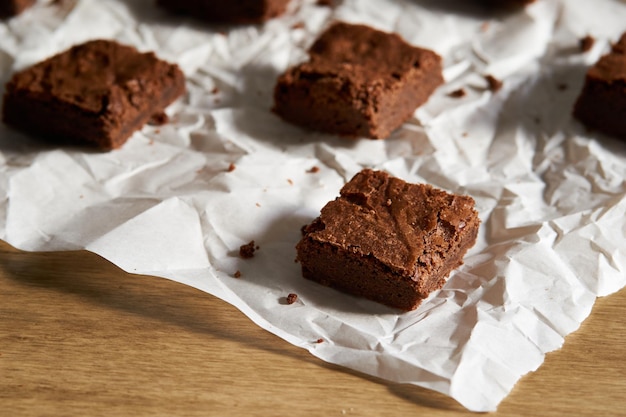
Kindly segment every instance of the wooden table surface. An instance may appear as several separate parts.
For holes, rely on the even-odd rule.
[[[391,383],[328,364],[256,326],[235,308],[208,294],[165,279],[127,274],[95,255],[85,252],[45,253],[24,253],[0,241],[0,415],[7,416],[297,416],[474,416],[445,396],[416,387]],[[626,416],[626,291],[597,301],[592,314],[577,332],[567,337],[564,348],[548,355],[541,369],[522,378],[494,416]]]

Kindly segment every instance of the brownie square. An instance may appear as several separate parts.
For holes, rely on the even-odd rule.
[[[588,127],[607,134],[626,139],[626,35],[625,33],[613,47],[611,52],[603,57],[592,67],[587,72],[583,88],[575,104],[573,113],[576,118]]]
[[[157,4],[173,13],[193,16],[199,19],[213,23],[228,23],[235,24],[258,23],[265,21],[278,16],[284,13],[290,0],[232,0],[219,2],[217,1],[195,0],[157,0]]]
[[[303,237],[297,245],[297,260],[301,264],[303,276],[308,279],[403,310],[414,310],[431,292],[442,287],[450,271],[462,264],[465,253],[475,243],[480,222],[471,197],[451,194],[424,184],[411,184],[382,172],[367,169],[360,172],[341,189],[340,196],[326,205],[321,211],[321,215],[303,229]]]
[[[337,22],[325,31],[309,49],[310,60],[289,69],[278,78],[274,93],[274,112],[289,122],[320,131],[352,137],[386,138],[413,114],[416,108],[425,102],[436,88],[443,83],[441,58],[432,51],[411,46],[396,34],[385,33],[366,26]]]
[[[14,16],[19,14],[34,4],[36,0],[0,0],[0,18],[5,18]]]
[[[3,107],[3,119],[5,123],[23,131],[55,142],[94,146],[104,150],[118,148],[153,115],[159,113],[185,91],[184,75],[177,66],[158,59],[153,53],[141,53],[134,48],[106,40],[95,40],[74,47],[15,74],[6,86]]]

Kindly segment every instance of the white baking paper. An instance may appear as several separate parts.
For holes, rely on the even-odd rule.
[[[47,145],[0,124],[0,237],[16,247],[31,251],[86,249],[101,255],[127,271],[165,277],[199,288],[234,305],[258,325],[326,361],[389,380],[410,383],[445,393],[472,411],[494,411],[521,376],[540,367],[546,353],[557,349],[590,313],[596,297],[611,294],[626,285],[626,143],[589,131],[572,119],[571,112],[587,67],[596,61],[626,28],[626,4],[616,0],[539,0],[519,13],[491,14],[473,7],[469,1],[345,0],[334,9],[317,6],[313,0],[294,0],[287,15],[259,26],[214,27],[189,19],[169,16],[150,0],[120,1],[78,0],[37,4],[33,9],[0,25],[0,81],[5,82],[13,72],[90,38],[113,38],[179,64],[186,73],[188,94],[169,108],[170,124],[138,131],[123,148],[106,153]],[[385,170],[410,182],[426,182],[447,190],[474,196],[482,221],[478,242],[441,291],[433,294],[416,311],[404,313],[303,280],[294,259],[301,226],[311,221],[325,203],[335,198],[342,185],[364,166]],[[337,18],[399,33],[411,43],[433,49],[444,57],[446,83],[404,126],[382,141],[341,139],[288,125],[270,112],[276,75],[306,57],[306,49],[327,24]],[[253,240],[260,247],[252,260],[238,257],[239,246]],[[577,41],[588,33],[597,39],[592,49],[583,54]],[[503,88],[495,93],[487,89],[486,73],[503,80]],[[299,301],[288,306],[283,298],[297,292]],[[467,95],[453,99],[447,94],[462,87]]]

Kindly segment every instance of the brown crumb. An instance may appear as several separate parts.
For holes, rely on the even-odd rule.
[[[234,278],[240,278],[242,275],[240,271],[238,269],[233,275]]]
[[[308,173],[316,173],[320,171],[320,168],[316,166],[312,166],[309,170],[305,171]]]
[[[234,163],[230,163],[227,169],[227,172],[231,172],[235,170],[236,169],[236,165]]]
[[[493,92],[497,92],[498,91],[502,88],[503,84],[500,80],[491,75],[486,75],[485,78],[488,84],[488,88]]]
[[[286,303],[290,305],[295,303],[297,301],[298,297],[298,295],[294,293],[290,293],[286,298]]]
[[[579,45],[580,51],[584,53],[589,51],[593,46],[595,42],[595,38],[589,35],[586,35],[586,36],[580,39],[579,41]]]
[[[168,115],[164,112],[158,112],[160,113],[153,114],[150,118],[148,122],[149,125],[157,126],[161,126],[167,123],[168,123],[169,119]]]
[[[459,89],[453,91],[448,94],[449,97],[456,98],[461,98],[465,96],[466,95],[466,91],[463,88],[459,88]]]
[[[213,94],[217,94],[219,91],[218,87],[214,87],[211,91],[210,93]]]
[[[334,0],[317,0],[316,5],[319,6],[333,7],[334,5]]]
[[[323,343],[324,341],[324,339],[323,338],[319,338],[314,342],[317,343]]]
[[[462,135],[462,137],[467,137],[468,136],[468,132],[463,132]]]
[[[241,245],[240,248],[239,253],[241,258],[248,259],[254,257],[254,253],[258,248],[258,246],[255,247],[255,244],[254,239],[247,244]]]
[[[293,180],[289,179],[288,180],[287,178],[287,182],[291,185],[295,184],[293,182]]]
[[[304,22],[300,21],[295,23],[290,27],[293,29],[300,29],[305,27]]]
[[[254,204],[258,207],[261,207],[261,204],[257,202],[257,203]]]

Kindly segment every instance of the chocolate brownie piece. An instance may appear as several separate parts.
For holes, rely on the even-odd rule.
[[[289,69],[278,78],[274,93],[274,112],[287,121],[316,130],[352,137],[385,138],[411,116],[417,107],[424,103],[435,89],[443,83],[441,58],[432,51],[411,46],[396,34],[385,33],[366,26],[337,22],[324,32],[309,50],[310,60]]]
[[[184,92],[184,75],[177,66],[158,59],[153,53],[141,53],[134,48],[106,40],[96,40],[79,45],[15,74],[6,86],[3,108],[3,120],[8,124],[24,131],[55,142],[95,146],[104,150],[120,147],[134,132],[142,127],[154,114],[159,113]]]
[[[611,52],[603,57],[592,67],[587,71],[584,86],[575,104],[573,113],[576,118],[588,127],[607,134],[626,139],[626,35],[625,33],[613,47]]]
[[[217,1],[195,0],[157,0],[158,5],[174,13],[187,15],[191,15],[199,19],[213,23],[231,23],[235,24],[258,23],[265,21],[278,16],[284,13],[290,0],[232,0],[219,2]]]
[[[36,0],[0,0],[0,18],[5,18],[14,16],[19,14],[34,4]]]
[[[303,237],[297,245],[297,259],[301,264],[303,276],[314,281],[403,310],[414,310],[431,292],[442,287],[451,270],[461,265],[464,254],[475,242],[480,222],[471,197],[454,195],[423,184],[411,184],[380,171],[362,170],[341,189],[340,196],[326,205],[321,211],[321,215],[303,229]]]

